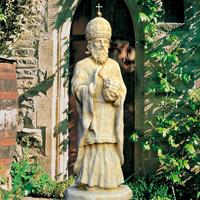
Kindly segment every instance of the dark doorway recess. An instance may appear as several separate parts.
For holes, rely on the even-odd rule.
[[[164,9],[165,10],[164,19],[165,22],[182,23],[184,23],[184,0],[162,0]]]
[[[111,58],[115,59],[119,64],[121,68],[122,75],[127,88],[127,94],[124,106],[124,152],[125,162],[123,166],[123,170],[125,179],[134,173],[134,145],[130,142],[129,138],[134,129],[134,105],[135,93],[134,95],[135,87],[135,39],[132,19],[128,8],[123,0],[82,0],[77,8],[73,19],[71,31],[70,42],[70,81],[73,74],[73,70],[76,62],[86,57],[85,52],[86,50],[85,29],[86,26],[89,21],[96,16],[96,6],[99,2],[103,6],[102,13],[104,18],[105,18],[110,22],[112,29],[112,34],[111,45],[109,53]],[[76,158],[77,148],[76,144],[77,142],[77,131],[78,115],[76,110],[74,101],[74,97],[70,93],[70,110],[72,111],[70,115],[70,121],[71,127],[70,131],[69,166],[69,170],[71,174],[72,172],[73,165]]]

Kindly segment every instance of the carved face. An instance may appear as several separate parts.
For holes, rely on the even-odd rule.
[[[107,38],[96,38],[94,39],[93,39],[89,41],[88,42],[88,50],[90,51],[91,55],[91,56],[96,63],[99,64],[103,64],[107,61],[108,57],[108,50],[110,46],[109,41]]]
[[[92,43],[93,47],[100,50],[103,49],[107,51],[108,51],[109,45],[109,40],[106,38],[96,38],[92,40]]]

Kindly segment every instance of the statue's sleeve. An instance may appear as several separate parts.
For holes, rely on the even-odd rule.
[[[72,92],[74,96],[75,96],[79,103],[82,103],[82,96],[84,91],[88,86],[89,82],[89,78],[87,72],[83,69],[79,63],[77,63],[77,65],[75,67],[72,80]]]
[[[117,63],[116,71],[115,69],[116,74],[115,74],[120,83],[120,92],[119,90],[120,96],[120,102],[119,104],[117,113],[116,118],[116,128],[117,142],[117,146],[121,163],[122,165],[124,161],[123,150],[124,136],[123,132],[124,130],[123,115],[124,115],[123,110],[123,106],[126,94],[126,87],[125,85],[122,77],[120,68],[118,64]]]
[[[119,94],[121,102],[123,104],[125,99],[127,90],[122,77],[121,72],[119,65],[118,63],[115,72],[116,70],[116,76],[120,83],[120,87],[119,91],[120,95]]]
[[[79,116],[82,120],[82,126],[83,131],[89,128],[92,119],[93,111],[93,98],[92,91],[91,91],[93,83],[91,82],[89,72],[85,69],[88,69],[82,64],[77,63],[77,64],[75,67],[75,68],[72,80],[72,92],[76,99],[77,107],[78,113],[79,111]]]

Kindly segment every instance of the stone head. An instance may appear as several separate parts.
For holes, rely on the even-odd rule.
[[[107,61],[108,57],[108,50],[110,46],[111,32],[111,28],[110,24],[107,20],[102,17],[96,17],[89,22],[86,27],[86,38],[88,42],[87,49],[91,55],[91,56],[95,62],[99,64],[103,64]]]

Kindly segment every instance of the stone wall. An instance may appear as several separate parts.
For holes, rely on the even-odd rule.
[[[21,159],[25,156],[37,160],[45,166],[46,171],[52,174],[52,99],[53,73],[53,35],[52,37],[53,29],[53,24],[55,21],[55,17],[58,10],[56,3],[58,1],[34,0],[34,7],[29,8],[34,10],[33,15],[35,23],[28,22],[27,28],[20,37],[13,45],[12,56],[17,62],[17,81],[19,100],[18,141],[16,158]]]

